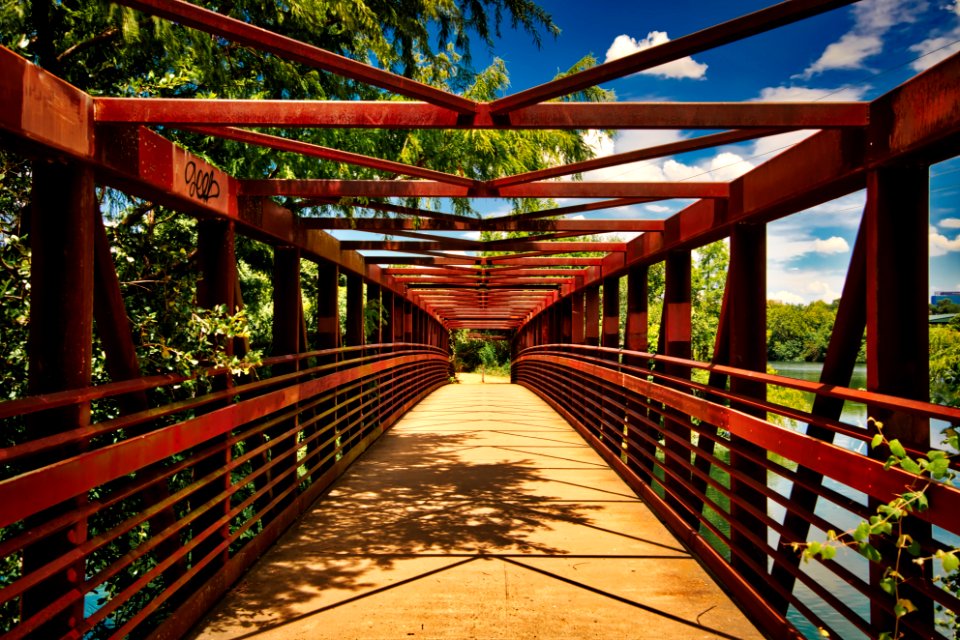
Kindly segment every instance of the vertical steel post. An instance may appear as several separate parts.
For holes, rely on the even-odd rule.
[[[339,276],[337,264],[321,260],[317,262],[317,297],[316,302],[317,350],[336,350],[340,345],[339,296]],[[333,454],[335,448],[334,429],[329,426],[329,419],[322,422],[315,422],[305,434],[308,438],[322,432],[327,432],[310,442],[304,463],[308,469],[319,466],[312,474],[312,478],[318,477],[334,463]],[[332,408],[336,403],[335,399],[324,402],[316,408],[316,412],[321,413]],[[325,360],[322,364],[327,364],[336,361],[336,355]]]
[[[585,289],[585,321],[584,340],[586,345],[593,346],[599,346],[599,338],[600,334],[599,330],[600,314],[600,298],[599,285],[591,285]]]
[[[927,166],[899,166],[872,170],[867,175],[867,203],[864,215],[866,240],[867,390],[916,400],[929,401],[929,365],[928,288],[929,170]],[[930,427],[928,418],[868,406],[870,417],[883,423],[885,436],[924,451],[930,448]],[[932,624],[933,608],[930,599],[913,592],[906,583],[902,591],[920,610],[913,614]],[[875,604],[871,609],[871,624],[876,629],[892,628],[894,619],[891,614]],[[930,526],[917,520],[908,524],[906,532],[922,544],[931,538]],[[876,585],[883,577],[883,568],[871,562],[871,582]],[[898,569],[908,577],[916,571],[916,566],[909,562]],[[884,549],[885,555],[895,553],[896,549]],[[872,451],[871,455],[885,456],[885,452]]]
[[[92,169],[84,167],[38,161],[33,164],[33,182],[30,234],[32,257],[30,284],[29,369],[28,390],[31,395],[87,387],[91,381],[94,280],[94,240],[96,207]],[[22,619],[26,620],[52,602],[71,593],[59,612],[35,631],[36,637],[61,637],[84,620],[83,585],[85,578],[85,558],[81,557],[24,593],[21,600]],[[80,518],[75,523],[24,548],[22,569],[24,576],[69,554],[88,538],[86,518]],[[32,431],[49,435],[89,426],[90,403],[79,404],[35,414],[29,421]],[[76,498],[46,510],[28,519],[27,527],[36,526],[80,507],[87,503],[86,493],[81,491]],[[81,452],[83,446],[54,452],[57,459]]]
[[[584,291],[577,291],[570,296],[571,302],[571,342],[574,344],[585,344],[584,305]]]
[[[317,261],[318,274],[317,279],[317,309],[316,313],[317,321],[317,348],[322,350],[338,348],[340,343],[340,333],[338,291],[339,291],[338,282],[339,277],[337,265],[331,262]]]
[[[276,246],[274,250],[273,291],[272,355],[278,356],[301,353],[300,332],[301,320],[300,253],[299,248]],[[294,417],[268,429],[267,434],[273,444],[268,452],[271,461],[296,448],[297,434],[282,437],[282,433],[296,428],[299,417]],[[270,482],[288,468],[297,464],[294,456],[280,467],[272,467],[269,473],[265,474],[266,481]],[[268,493],[272,496],[280,493],[298,480],[295,470]],[[299,361],[286,364],[274,365],[273,375],[282,375],[299,370]],[[275,518],[294,497],[291,493],[266,516],[267,520]]]
[[[691,353],[691,256],[689,251],[678,251],[668,254],[665,263],[666,284],[664,298],[664,315],[666,322],[662,329],[665,355],[689,360]],[[678,479],[665,478],[666,487],[673,495],[668,495],[667,501],[691,526],[698,527],[697,514],[688,512],[692,500],[688,490],[691,479],[689,447],[667,438],[665,446],[668,453],[672,452],[679,460],[672,459],[668,454],[665,465]],[[676,420],[664,417],[664,430],[689,443],[691,434],[688,426]],[[664,367],[666,373],[676,378],[690,379],[690,369],[681,365],[668,365]]]
[[[620,347],[620,337],[619,322],[620,302],[619,297],[620,277],[608,277],[603,279],[603,295],[602,346],[615,349]]]
[[[199,305],[206,308],[223,306],[228,313],[234,313],[236,308],[236,267],[234,223],[218,220],[204,220],[199,223],[197,241],[202,277],[197,286],[197,297]],[[230,476],[226,471],[231,453],[223,436],[208,446],[223,446],[223,451],[204,459],[194,467],[194,479],[214,475],[220,476],[193,495],[192,502],[195,506],[202,505],[230,488]],[[194,526],[195,536],[207,529],[231,509],[228,498],[196,520]],[[223,525],[217,534],[211,534],[197,548],[194,558],[202,558],[229,535],[229,525]],[[224,550],[218,558],[208,564],[193,580],[197,589],[228,560],[229,551]],[[214,384],[222,388],[230,388],[234,383],[228,372]],[[234,342],[228,339],[222,346],[224,353],[231,356],[234,352]]]
[[[627,275],[627,314],[624,341],[627,352],[646,352],[648,348],[648,265],[637,265],[630,268]],[[652,470],[656,447],[628,432],[628,453],[632,453],[638,462],[627,459],[628,465],[648,481],[652,478]],[[624,365],[635,367],[643,367],[649,365],[645,359],[628,354],[624,356]],[[637,402],[627,402],[627,410],[645,414],[644,407]],[[658,436],[655,431],[651,433],[638,419],[634,420],[636,429],[644,431],[654,439]],[[628,425],[632,424],[629,414],[627,418]]]
[[[766,227],[759,225],[736,225],[730,237],[729,295],[729,347],[730,365],[745,370],[765,372],[766,365]],[[730,440],[731,492],[730,519],[746,531],[732,525],[730,539],[733,566],[755,587],[760,588],[766,580],[767,556],[765,550],[756,546],[746,534],[750,533],[761,541],[766,541],[766,526],[759,516],[753,515],[745,506],[750,505],[761,514],[766,515],[766,497],[748,484],[747,479],[766,486],[766,471],[759,461],[767,458],[765,450],[731,434]],[[762,382],[755,382],[735,377],[730,380],[730,392],[751,398],[766,400],[766,385]],[[765,411],[734,403],[732,407],[764,419]],[[748,559],[763,568],[762,572],[749,568]]]
[[[560,302],[561,326],[561,331],[560,342],[566,344],[572,343],[573,306],[572,296],[565,296]]]
[[[366,301],[367,299],[367,307],[375,312],[375,322],[372,333],[370,337],[370,342],[377,344],[383,342],[382,337],[383,326],[382,319],[382,298],[381,287],[377,284],[371,283],[367,285]]]
[[[358,275],[347,273],[347,289],[346,304],[347,308],[345,346],[360,346],[364,344],[364,316],[363,279]]]

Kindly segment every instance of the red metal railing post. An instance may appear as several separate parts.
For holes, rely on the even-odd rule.
[[[236,312],[236,268],[234,223],[214,219],[201,221],[198,225],[197,250],[201,267],[201,279],[198,283],[197,298],[200,306],[207,308],[223,305],[228,313]],[[191,509],[197,509],[220,494],[227,495],[231,484],[230,475],[226,470],[232,455],[225,436],[219,436],[202,446],[221,447],[221,451],[207,457],[193,467],[194,480],[213,475],[222,474],[219,478],[207,484],[193,495]],[[230,510],[228,497],[196,519],[192,530],[195,538],[202,535]],[[196,547],[195,561],[212,553],[221,542],[229,537],[229,524],[222,524],[217,532],[211,533]],[[229,552],[224,548],[191,582],[194,588],[198,588],[228,561]],[[215,390],[230,389],[234,384],[231,374],[227,372],[213,381]],[[221,347],[226,355],[234,354],[234,340],[225,340]],[[209,409],[216,409],[219,404]]]
[[[364,312],[363,281],[360,276],[348,272],[346,276],[347,283],[346,306],[346,332],[344,342],[345,346],[359,346],[364,344]]]
[[[593,285],[586,288],[585,292],[585,307],[584,316],[585,320],[584,339],[585,344],[591,346],[599,346],[599,340],[600,332],[599,328],[600,316],[600,293],[598,285]]]
[[[84,167],[39,161],[33,164],[33,187],[30,214],[30,236],[32,255],[30,282],[29,373],[28,385],[31,395],[89,386],[91,379],[94,278],[94,241],[96,208],[92,170]],[[24,592],[20,603],[23,620],[40,611],[52,601],[74,590],[77,594],[61,611],[37,631],[36,636],[60,637],[83,621],[84,609],[82,586],[86,576],[85,559],[81,557],[67,568]],[[22,570],[25,575],[68,553],[88,538],[86,518],[23,549]],[[29,421],[29,428],[39,433],[52,433],[86,427],[90,421],[90,403],[80,403],[63,408],[34,414]],[[82,493],[75,498],[28,518],[28,527],[40,524],[87,503],[86,493]],[[70,451],[59,451],[51,462],[80,452],[82,445]]]
[[[630,268],[627,277],[627,314],[624,341],[626,350],[636,352],[647,352],[649,347],[648,342],[648,265],[638,265]],[[633,454],[636,462],[629,458],[627,464],[646,480],[650,480],[656,448],[628,431],[627,437],[628,445],[628,454]],[[643,367],[650,364],[643,359],[634,356],[624,355],[624,364],[633,367]],[[645,412],[640,403],[628,400],[626,404],[628,412]],[[640,430],[644,428],[639,422],[634,428]],[[628,426],[633,425],[628,414],[627,420]],[[656,434],[650,434],[655,438]]]
[[[573,308],[573,300],[572,296],[566,296],[560,300],[561,326],[561,331],[560,342],[566,344],[572,343]]]
[[[584,314],[584,293],[582,290],[574,293],[570,296],[571,302],[571,343],[576,344],[585,344],[585,331]]]
[[[864,214],[866,244],[867,370],[867,389],[871,391],[925,401],[929,401],[929,337],[927,295],[928,290],[929,168],[922,165],[881,168],[869,172],[867,182],[867,202]],[[883,423],[886,436],[923,451],[930,448],[930,427],[929,418],[868,407],[870,417]],[[893,628],[894,619],[889,610],[872,602],[871,621],[875,628]],[[933,608],[929,598],[911,597],[924,621],[932,621]],[[931,538],[930,525],[915,523],[907,533],[922,543]],[[883,577],[883,567],[871,562],[871,582],[876,585]],[[913,562],[898,569],[907,575],[916,573]],[[873,450],[872,455],[885,458],[886,452]]]
[[[730,237],[729,296],[729,315],[730,365],[745,370],[765,372],[766,366],[766,226],[759,224],[735,226]],[[754,545],[744,533],[749,532],[759,540],[766,540],[767,525],[746,509],[745,505],[751,505],[760,513],[766,513],[767,500],[764,494],[751,487],[745,480],[752,480],[762,486],[766,486],[766,469],[757,461],[766,459],[766,450],[732,434],[730,440],[730,488],[733,495],[730,504],[730,518],[744,527],[731,527],[732,565],[755,587],[761,588],[766,577],[755,572],[745,560],[750,559],[758,566],[766,567],[767,551]],[[766,384],[734,377],[730,382],[731,393],[761,400],[766,400]],[[733,403],[734,408],[765,419],[766,411]]]
[[[301,308],[300,299],[300,252],[298,248],[277,246],[274,251],[273,288],[272,355],[280,356],[300,353],[304,347],[300,343]],[[300,417],[292,417],[267,430],[267,434],[273,444],[264,461],[278,458],[296,447],[296,431],[279,442],[275,442],[283,433],[295,430]],[[274,486],[268,494],[269,500],[297,481],[296,473],[287,475],[284,481]],[[274,365],[272,375],[282,375],[299,370],[299,361],[286,364]],[[271,520],[283,511],[293,498],[291,493],[265,516],[265,522]],[[284,467],[274,467],[264,475],[264,483],[270,484],[276,476],[284,471]]]
[[[414,342],[414,331],[413,304],[409,299],[405,299],[403,303],[404,324],[403,337],[403,341],[407,343]]]
[[[661,329],[665,355],[689,360],[691,353],[691,256],[689,251],[677,251],[669,254],[665,262],[664,325]],[[692,526],[698,526],[697,514],[689,512],[691,500],[689,492],[691,469],[689,464],[691,431],[688,425],[664,415],[663,426],[665,431],[671,432],[683,440],[684,445],[666,437],[665,446],[667,456],[664,464],[677,478],[672,478],[668,475],[664,480],[668,492],[667,503]],[[682,379],[690,379],[690,369],[681,365],[668,364],[663,368],[667,374]],[[671,458],[670,453],[680,460]]]

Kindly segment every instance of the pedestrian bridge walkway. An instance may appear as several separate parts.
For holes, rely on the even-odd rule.
[[[524,387],[461,375],[461,384],[442,386],[405,415],[280,540],[199,626],[195,638],[747,638],[762,637],[720,588],[594,450],[551,408]]]

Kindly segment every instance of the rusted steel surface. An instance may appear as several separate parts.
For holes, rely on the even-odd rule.
[[[840,485],[884,502],[903,492],[913,479],[905,471],[884,470],[883,463],[857,452],[766,421],[767,411],[825,430],[867,441],[872,435],[863,428],[788,409],[757,398],[754,390],[722,392],[711,400],[701,396],[709,388],[665,373],[666,359],[650,354],[553,343],[520,351],[514,363],[516,379],[549,401],[580,429],[593,444],[701,556],[752,613],[769,624],[768,632],[779,637],[789,627],[782,602],[789,603],[816,625],[842,637],[821,612],[825,606],[851,626],[873,636],[885,628],[875,612],[872,621],[791,561],[794,552],[784,545],[797,540],[778,512],[790,513],[822,529],[844,530],[850,516],[867,517],[868,507],[837,492]],[[953,534],[960,532],[960,489],[936,484],[930,497],[940,508],[917,513],[918,517]],[[822,561],[818,570],[831,572],[872,603],[875,611],[892,612],[893,602],[877,583],[855,574],[842,562]],[[798,504],[774,488],[773,475],[792,482],[840,507],[834,511],[814,513],[810,504]],[[911,583],[919,596],[955,611],[960,601],[929,580]],[[660,426],[668,418],[681,421],[700,438],[716,443],[708,455],[689,438]],[[806,587],[821,604],[811,607],[811,596],[794,591],[789,583],[769,579],[768,560]],[[960,410],[925,403],[913,409],[926,417],[958,423]],[[931,617],[903,618],[911,637],[935,636]],[[723,370],[736,381],[757,384],[756,373],[726,366]],[[763,384],[797,388],[804,385],[793,379],[764,374]],[[863,394],[854,390],[819,385],[818,396]],[[711,371],[710,364],[672,358],[670,365]],[[928,534],[920,540],[926,549],[944,548],[946,540]],[[809,469],[834,481],[830,486],[812,481],[797,469]],[[763,470],[759,475],[734,463],[734,454]],[[711,463],[706,470],[691,462],[691,454],[698,452]],[[700,478],[698,494],[691,494],[690,475]],[[768,531],[776,533],[780,544],[770,544]],[[754,409],[738,410],[733,406],[763,408],[756,416]],[[611,354],[623,354],[623,362],[609,359]],[[767,509],[768,501],[777,504],[777,512]],[[709,424],[722,427],[723,433],[708,429]],[[886,404],[896,403],[896,396],[886,396]],[[719,478],[730,476],[729,488]],[[768,451],[781,457],[768,460]],[[750,520],[762,524],[758,532]],[[764,496],[759,504],[753,494]]]
[[[2,602],[19,597],[71,564],[95,552],[110,559],[103,571],[88,574],[69,596],[76,599],[135,566],[144,567],[142,577],[125,584],[98,612],[70,627],[79,636],[105,620],[116,637],[154,628],[159,620],[154,614],[168,598],[183,603],[184,612],[193,619],[204,611],[196,609],[184,589],[197,588],[191,581],[205,567],[224,558],[221,572],[242,560],[240,570],[256,557],[242,551],[248,543],[262,547],[261,535],[273,540],[284,528],[270,523],[290,522],[344,467],[409,405],[447,379],[447,355],[437,347],[386,344],[354,349],[360,357],[340,364],[306,365],[328,351],[292,357],[305,365],[301,370],[203,396],[91,426],[87,435],[76,434],[73,448],[58,446],[47,456],[22,458],[0,483],[0,497],[4,504],[0,526],[8,527],[26,519],[43,517],[31,529],[4,541],[0,553],[17,556],[31,545],[41,545],[85,518],[95,517],[152,485],[171,482],[175,475],[193,468],[205,471],[156,504],[132,512],[96,539],[75,540],[71,551],[25,567],[21,575],[0,591]],[[200,495],[208,496],[181,514],[173,526],[146,536],[132,554],[113,544],[142,529],[144,522],[166,507]],[[19,638],[43,626],[63,604],[46,598],[40,607],[27,611],[10,636]],[[105,497],[52,519],[48,507],[99,488]],[[149,583],[178,562],[186,562],[186,574],[160,591]],[[168,557],[155,557],[158,547],[192,529],[192,540]],[[297,450],[310,450],[329,442],[325,459],[315,459],[313,468],[304,468]],[[213,467],[202,464],[234,450],[245,452]],[[192,407],[221,402],[221,407],[191,418]],[[128,438],[124,430],[134,423],[145,425],[141,436]],[[330,407],[328,400],[342,392],[345,399]],[[269,451],[268,463],[250,466]],[[322,413],[310,415],[310,407],[327,407]],[[227,509],[214,515],[213,506],[223,504]],[[317,469],[328,469],[327,475],[312,476]],[[263,532],[251,535],[262,520]],[[269,430],[273,436],[265,440],[259,436]]]
[[[960,410],[928,405],[926,382],[927,169],[960,150],[960,56],[955,54],[874,101],[839,103],[573,103],[553,98],[844,6],[850,0],[791,0],[493,102],[479,103],[340,56],[180,0],[122,0],[119,4],[412,99],[369,102],[94,98],[0,47],[0,129],[4,143],[38,158],[40,184],[50,162],[69,162],[92,190],[93,180],[200,218],[200,304],[241,308],[233,246],[235,232],[272,244],[276,258],[274,354],[259,370],[262,378],[236,386],[223,369],[191,378],[166,376],[88,387],[90,307],[97,301],[98,324],[124,334],[118,285],[99,235],[95,299],[87,278],[94,253],[83,228],[67,241],[83,244],[73,273],[56,260],[48,217],[75,213],[75,201],[50,214],[61,194],[35,189],[42,216],[34,222],[35,327],[31,327],[31,384],[36,396],[0,404],[0,421],[34,425],[0,453],[8,477],[0,478],[0,526],[27,527],[0,542],[0,552],[19,561],[20,574],[0,591],[0,601],[17,601],[23,618],[10,636],[84,634],[179,636],[328,483],[385,428],[427,390],[447,380],[449,328],[515,330],[515,378],[551,401],[671,524],[774,638],[793,633],[784,617],[790,606],[817,626],[831,627],[793,588],[801,585],[861,632],[872,636],[892,613],[877,584],[832,561],[822,565],[873,605],[868,618],[815,581],[790,551],[767,540],[801,541],[811,529],[843,528],[816,510],[818,500],[831,501],[849,516],[866,517],[870,508],[836,490],[837,483],[882,502],[902,489],[903,475],[831,442],[869,442],[871,432],[839,419],[843,402],[863,403],[916,453],[926,451],[931,417],[960,424]],[[763,365],[763,224],[866,186],[868,205],[821,383],[805,383],[765,373]],[[241,126],[452,129],[731,129],[628,153],[483,181],[247,130]],[[555,180],[563,176],[805,128],[821,130],[731,182],[626,183]],[[163,137],[164,128],[176,128],[383,172],[381,180],[239,180]],[[731,237],[732,259],[712,364],[690,362],[690,251]],[[582,198],[588,201],[515,215],[474,218],[398,204],[393,198]],[[651,264],[667,260],[667,288],[657,357],[647,353],[646,280]],[[924,524],[911,533],[932,551],[941,545],[931,526],[960,534],[956,489],[936,487],[937,509],[919,514]],[[318,263],[317,334],[323,351],[300,354],[307,337],[296,263],[301,257]],[[959,602],[918,573],[910,578],[923,612],[908,621],[912,636],[933,635],[929,602],[957,611]],[[665,220],[625,218],[621,208],[676,197],[699,199]],[[364,346],[363,286],[391,315],[373,341],[407,343]],[[625,352],[596,345],[620,346],[617,301],[604,295],[602,333],[598,286],[609,292],[629,273]],[[849,369],[865,325],[868,335],[869,391],[848,389]],[[127,340],[104,340],[114,381],[137,373]],[[764,394],[771,385],[815,394],[812,412],[775,405]],[[390,218],[306,218],[329,205],[389,213]],[[84,595],[109,582],[109,601],[86,620],[76,613]],[[411,238],[340,242],[322,229],[354,229]],[[338,277],[348,279],[347,348],[339,348]],[[84,523],[110,517],[120,507],[135,513],[96,538],[87,536]],[[529,237],[478,241],[432,231],[533,232]],[[118,418],[89,424],[90,409],[133,397]],[[66,343],[65,378],[45,383],[45,373]],[[806,426],[804,434],[773,426],[764,419],[770,413]],[[610,231],[641,233],[626,244],[592,236]],[[789,498],[767,485],[772,475],[791,485]],[[109,557],[101,569],[85,571],[84,561],[95,555]],[[766,511],[768,502],[784,508],[783,519]],[[588,258],[565,255],[580,250],[606,254]],[[289,210],[270,198],[288,195]],[[178,613],[155,629],[167,611]]]
[[[588,103],[551,103],[529,107],[513,113],[505,121],[483,116],[483,104],[477,117],[465,119],[448,110],[427,103],[351,101],[208,100],[173,98],[95,98],[93,112],[96,123],[109,124],[159,124],[193,127],[222,127],[226,126],[454,129],[460,128],[561,129],[615,128],[634,129],[666,128],[715,129],[738,128],[757,129],[760,136],[770,132],[766,129],[788,130],[800,128],[858,128],[868,125],[870,105],[864,102],[794,103],[775,102],[767,103],[646,103],[642,102]],[[628,161],[621,157],[617,163]]]
[[[572,198],[622,197],[637,198],[724,198],[729,195],[727,184],[714,182],[642,183],[545,182],[529,183],[498,188],[491,188],[484,184],[474,187],[470,187],[426,180],[391,181],[385,180],[323,180],[272,179],[268,180],[246,180],[241,182],[241,194],[245,196],[342,197],[440,197],[511,198],[515,197]]]

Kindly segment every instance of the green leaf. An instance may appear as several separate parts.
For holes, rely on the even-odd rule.
[[[836,555],[837,550],[835,546],[829,545],[823,545],[820,553],[822,560],[829,560],[833,559]]]
[[[881,589],[886,593],[891,596],[895,595],[897,587],[897,580],[892,577],[886,577],[880,580],[880,585]]]
[[[927,469],[932,477],[936,479],[941,479],[946,475],[949,470],[949,460],[945,457],[939,458],[931,459]]]
[[[882,557],[879,551],[869,543],[861,543],[858,548],[858,552],[872,562],[881,562]]]
[[[894,439],[889,442],[889,447],[892,455],[898,458],[903,458],[907,455],[905,450],[903,446],[898,439]]]
[[[865,522],[861,522],[853,532],[851,535],[856,542],[865,542],[869,538],[870,532],[870,525]]]
[[[951,573],[960,568],[960,558],[956,555],[956,551],[949,553],[945,553],[941,559],[942,564],[944,569],[947,573]]]
[[[874,449],[878,447],[882,444],[883,440],[883,435],[879,433],[874,435],[871,441],[870,447]]]
[[[920,465],[909,457],[904,457],[902,458],[900,463],[902,468],[906,471],[913,474],[918,475],[922,474],[922,469]]]
[[[894,607],[894,612],[897,618],[901,617],[917,610],[916,606],[908,599],[902,598],[897,601]]]

